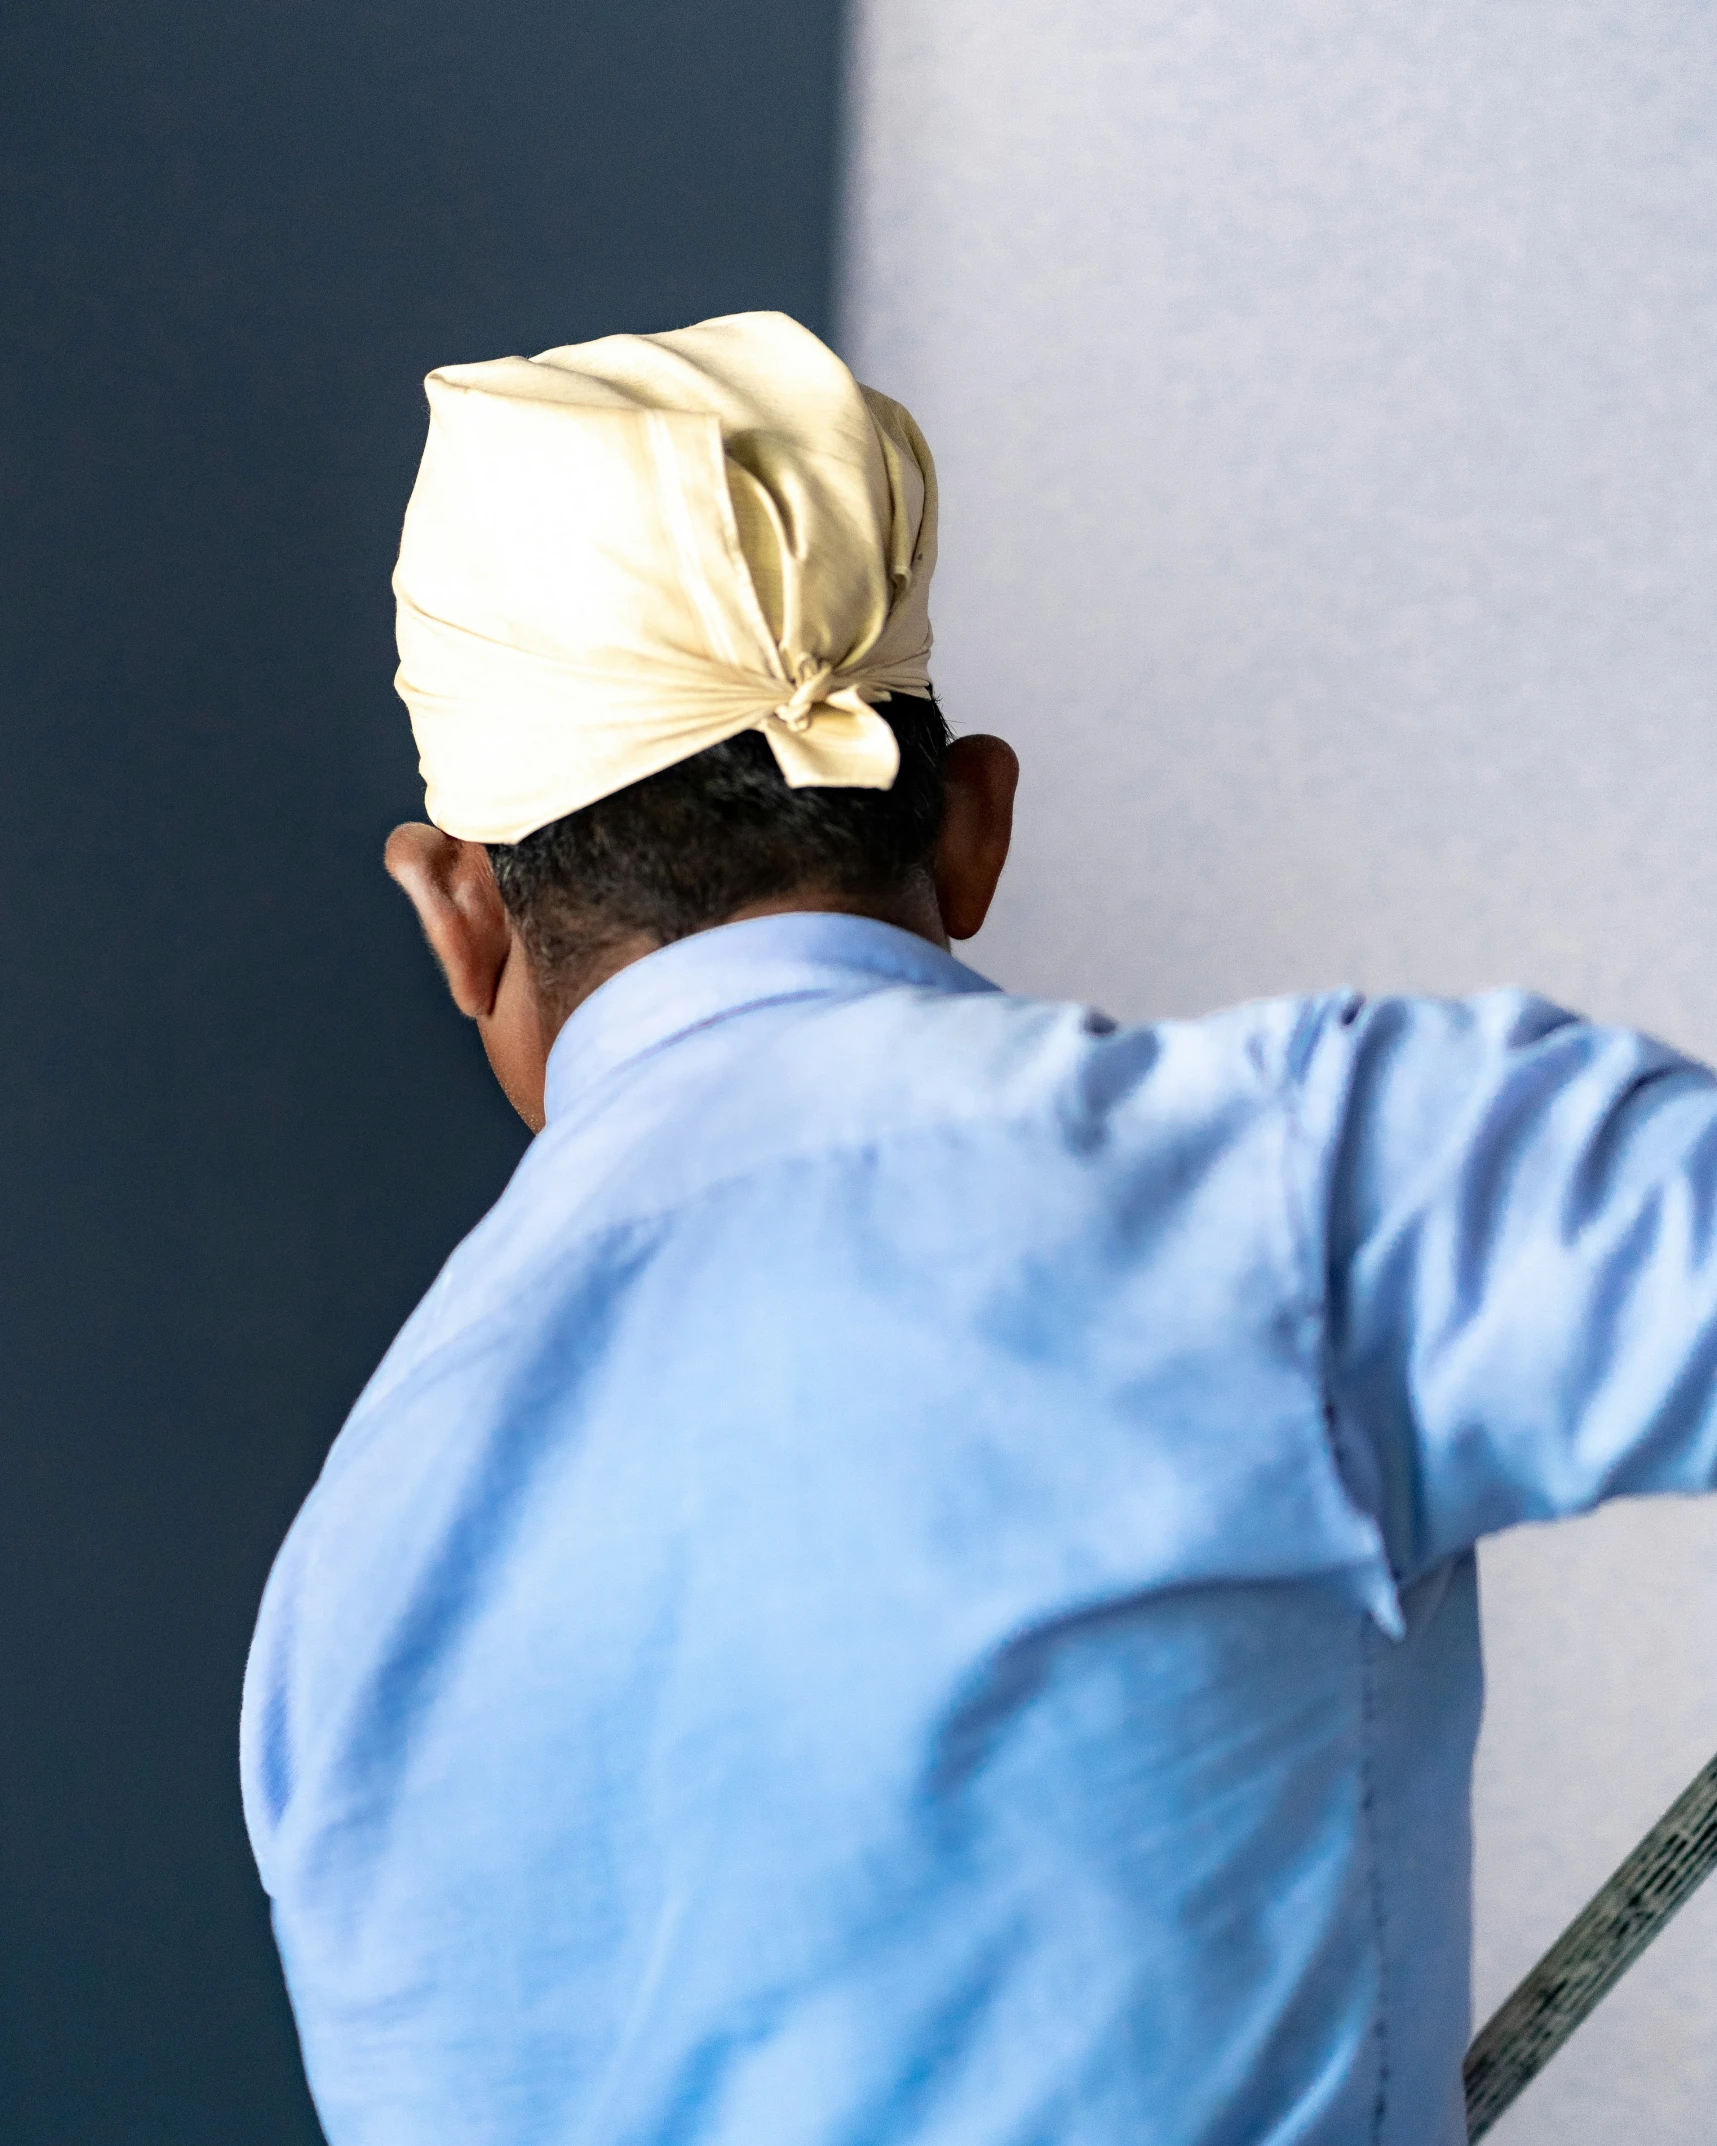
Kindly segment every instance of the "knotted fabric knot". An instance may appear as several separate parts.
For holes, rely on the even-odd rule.
[[[795,688],[789,700],[773,711],[774,717],[790,731],[799,734],[809,729],[814,707],[827,697],[827,690],[834,675],[833,667],[824,665],[807,674]]]

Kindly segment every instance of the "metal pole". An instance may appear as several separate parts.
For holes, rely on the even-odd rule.
[[[1717,1865],[1717,1759],[1713,1759],[1605,1883],[1474,2039],[1464,2061],[1468,2138],[1478,2141]]]

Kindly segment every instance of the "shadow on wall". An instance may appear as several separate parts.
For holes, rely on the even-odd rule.
[[[0,474],[7,967],[6,1485],[0,1502],[6,1825],[0,1836],[0,2132],[11,2146],[284,2146],[316,2137],[238,1813],[234,1741],[242,1656],[267,1564],[347,1405],[439,1260],[495,1194],[523,1143],[378,864],[386,827],[421,808],[404,714],[391,692],[391,558],[423,431],[420,376],[433,365],[765,305],[826,325],[838,25],[833,4],[452,7],[147,5],[122,11],[69,0],[12,11],[0,35],[7,434]]]

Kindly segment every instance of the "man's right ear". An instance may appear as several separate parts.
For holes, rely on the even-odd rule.
[[[483,844],[458,839],[424,823],[408,823],[394,829],[384,851],[385,869],[410,899],[459,1011],[479,1021],[492,1014],[511,939],[509,921]]]
[[[1010,847],[1019,762],[1012,748],[998,737],[972,733],[950,743],[944,766],[944,815],[932,865],[941,920],[949,939],[968,939],[982,927]]]

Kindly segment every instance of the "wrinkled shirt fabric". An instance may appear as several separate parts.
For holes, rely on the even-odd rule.
[[[1482,1690],[1473,1545],[1491,1530],[1717,1480],[1717,1088],[1670,1049],[1507,992],[1456,1003],[1326,995],[1139,1027],[1002,993],[929,944],[869,919],[790,914],[699,933],[623,971],[578,1009],[553,1048],[544,1132],[399,1336],[341,1434],[268,1583],[246,1683],[244,1797],[319,2112],[333,2146],[1457,2146],[1469,2013],[1469,1785]]]

